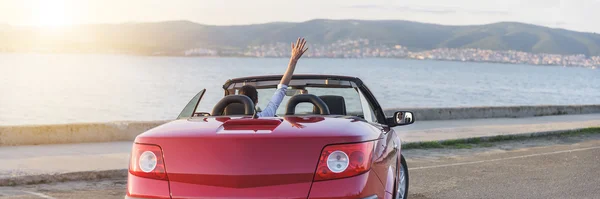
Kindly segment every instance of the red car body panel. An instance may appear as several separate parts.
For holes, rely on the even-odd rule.
[[[248,188],[214,187],[214,186],[193,184],[187,183],[171,182],[172,190],[173,194],[172,199],[207,198],[283,198],[307,198],[307,192],[310,188],[311,182],[267,186]]]
[[[138,198],[162,198],[166,199],[170,198],[169,182],[164,180],[158,180],[146,178],[135,176],[130,173],[128,175],[127,196]]]
[[[294,79],[342,79],[354,82],[370,102],[381,124],[367,122],[357,117],[323,116],[317,115],[309,116],[268,117],[259,119],[220,116],[210,117],[194,117],[172,121],[147,131],[136,137],[135,143],[156,145],[161,147],[167,180],[150,179],[129,174],[127,196],[138,198],[373,198],[393,198],[396,176],[400,162],[400,140],[393,130],[387,126],[383,112],[371,93],[358,78],[335,76],[294,75]],[[328,145],[357,143],[374,142],[370,169],[355,176],[319,181],[314,178],[322,151]],[[281,79],[277,76],[250,77],[227,81],[223,88],[227,88],[232,82],[261,81]]]
[[[384,190],[380,180],[373,172],[374,171],[370,171],[363,174],[356,176],[342,179],[322,181],[314,182],[310,191],[309,199],[310,198],[365,198],[376,194],[379,198],[384,198],[385,194],[385,190]]]
[[[399,157],[401,152],[400,149],[400,140],[393,130],[390,129],[385,135],[385,138],[379,141],[379,145],[374,152],[375,159],[373,165],[371,166],[371,170],[377,173],[384,186],[386,191],[390,193],[394,193],[394,190],[396,171],[400,166],[400,162],[396,161]]]
[[[136,138],[136,143],[152,143],[162,147],[172,198],[231,197],[263,197],[268,196],[290,198],[306,198],[311,188],[317,164],[322,150],[326,145],[338,143],[351,143],[378,140],[382,134],[380,130],[369,124],[352,119],[332,118],[316,116],[308,117],[263,118],[255,119],[219,117],[213,118],[200,118],[174,121],[150,130]]]

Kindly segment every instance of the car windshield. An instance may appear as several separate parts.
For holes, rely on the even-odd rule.
[[[345,106],[346,111],[345,115],[362,116],[363,114],[359,93],[356,88],[333,88],[311,87],[298,88],[290,87],[287,93],[277,111],[277,115],[285,115],[286,107],[290,98],[294,95],[301,94],[312,94],[318,96],[338,96],[336,102],[330,102],[333,103],[338,103],[343,106]],[[274,88],[270,88],[266,89],[258,89],[259,98],[258,108],[263,108],[267,106],[276,89]],[[301,103],[296,106],[295,114],[309,114],[313,113],[313,105],[310,103]],[[330,110],[332,114],[340,112],[332,110],[335,107],[331,107]]]
[[[366,119],[370,121],[376,122],[373,111],[371,106],[358,88],[353,82],[344,80],[318,79],[293,79],[290,83],[285,96],[282,102],[275,113],[279,116],[285,115],[289,99],[295,95],[304,94],[311,94],[320,97],[327,105],[331,114],[336,115],[358,116]],[[247,84],[255,86],[258,92],[258,102],[257,106],[259,111],[267,106],[271,98],[276,91],[276,87],[279,81],[255,81],[253,82],[239,82],[230,84],[227,90],[228,94],[235,94],[239,93],[239,88]],[[311,103],[305,102],[297,105],[295,111],[295,115],[304,114],[315,114],[314,107]]]

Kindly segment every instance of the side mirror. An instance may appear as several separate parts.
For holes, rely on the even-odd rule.
[[[408,111],[397,111],[399,112],[395,112],[393,117],[391,121],[393,125],[391,126],[397,126],[408,125],[414,123],[415,120],[414,115],[412,112]]]

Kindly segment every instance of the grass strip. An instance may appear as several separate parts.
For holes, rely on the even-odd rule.
[[[464,139],[460,139],[437,141],[416,142],[410,143],[402,143],[402,149],[432,149],[441,148],[464,149],[469,149],[475,147],[493,147],[495,142],[524,140],[533,138],[548,137],[568,137],[584,135],[589,134],[596,134],[600,133],[600,127],[591,127],[587,128],[574,130],[533,133],[517,135],[501,135],[489,137],[471,138]]]

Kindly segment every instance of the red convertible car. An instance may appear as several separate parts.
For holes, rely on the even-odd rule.
[[[393,117],[386,118],[378,102],[360,79],[354,77],[323,75],[294,75],[276,117],[257,117],[255,113],[266,104],[255,104],[246,96],[237,94],[242,85],[254,85],[263,98],[270,98],[282,76],[243,77],[226,81],[223,87],[225,96],[214,107],[210,113],[196,110],[205,90],[197,94],[182,111],[177,120],[161,125],[137,136],[133,145],[130,163],[126,198],[350,198],[407,198],[409,184],[408,169],[404,158],[401,153],[401,141],[391,127],[414,123],[413,113],[406,111],[396,112]]]

